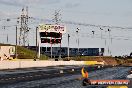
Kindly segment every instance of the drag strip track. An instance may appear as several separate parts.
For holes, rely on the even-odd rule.
[[[64,76],[68,75],[72,75],[75,74],[80,73],[80,71],[82,67],[83,66],[57,66],[59,67],[54,67],[38,68],[32,68],[26,69],[14,70],[0,71],[0,85],[9,84],[28,81],[38,80],[42,79],[46,79],[51,78]],[[89,71],[98,70],[98,67],[96,66],[89,67],[91,66],[87,67],[88,70],[89,68]],[[102,69],[106,69],[104,68],[99,68]]]
[[[87,86],[85,87],[84,87],[80,84],[82,84],[82,80],[78,80],[79,77],[80,79],[81,75],[79,72],[78,74],[68,75],[62,75],[64,76],[50,78],[38,80],[25,82],[21,82],[12,84],[8,84],[8,85],[1,86],[1,88],[92,88]],[[126,78],[127,74],[128,76],[128,71],[132,68],[130,67],[111,67],[113,68],[109,68],[98,70],[96,70],[89,72],[90,79],[122,79]],[[96,87],[99,88],[106,88],[104,87]]]

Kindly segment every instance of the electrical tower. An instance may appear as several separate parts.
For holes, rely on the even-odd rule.
[[[53,21],[54,22],[56,23],[54,24],[59,24],[61,21],[61,17],[60,19],[61,13],[60,15],[60,10],[58,11],[55,10]]]
[[[28,21],[30,17],[28,15],[28,7],[25,8],[27,9],[23,8],[22,11],[20,19],[19,17],[20,21],[20,30],[19,41],[19,45],[24,46],[29,45],[28,35],[30,27],[29,29],[28,25]]]

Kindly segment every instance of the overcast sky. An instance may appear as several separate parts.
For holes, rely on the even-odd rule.
[[[0,0],[0,19],[11,18],[15,18],[19,17],[21,13],[21,9],[26,6],[28,6],[29,10],[29,16],[36,18],[47,19],[53,19],[55,10],[60,10],[61,16],[61,20],[68,21],[72,21],[72,22],[88,24],[97,25],[126,27],[130,27],[132,28],[132,0]],[[79,25],[67,24],[62,23],[67,26],[67,30],[71,37],[70,38],[70,47],[78,47],[76,43],[77,43],[77,40],[78,36],[80,41],[79,46],[79,47],[86,48],[92,48],[96,47],[101,48],[105,48],[107,52],[106,54],[108,55],[108,50],[111,51],[112,56],[119,55],[128,55],[131,51],[132,53],[132,29],[125,29],[109,28],[112,31],[108,32],[107,30],[108,30],[107,26],[106,28],[100,27],[103,29],[102,34],[102,40],[101,37],[101,32],[99,27],[83,26]],[[0,42],[5,43],[7,42],[7,34],[9,38],[8,44],[9,43],[15,43],[15,27],[7,27],[6,29],[2,29],[2,26],[12,25],[16,25],[16,21],[12,20],[8,22],[4,20],[1,20],[0,23],[1,28],[0,37]],[[30,45],[34,45],[35,43],[35,27],[40,23],[49,23],[47,22],[41,21],[41,22],[37,20],[32,20],[32,22],[36,22],[35,24],[31,25],[30,24],[31,29],[29,35]],[[67,47],[67,33],[63,35],[62,44],[62,46]],[[79,34],[77,37],[76,32],[77,28],[80,28]],[[96,31],[94,35],[93,36],[92,31]]]

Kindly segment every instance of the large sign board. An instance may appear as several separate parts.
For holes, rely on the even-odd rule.
[[[56,44],[61,43],[61,39],[53,39],[45,38],[41,38],[41,43],[45,43]]]
[[[66,33],[66,27],[64,25],[60,25],[54,24],[56,25],[52,24],[40,24],[39,27],[39,32],[51,32],[62,33]]]
[[[49,32],[40,32],[40,37],[48,37],[57,38],[61,38],[62,37],[62,33]]]

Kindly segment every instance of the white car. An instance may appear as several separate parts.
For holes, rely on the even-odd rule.
[[[132,68],[129,72],[129,75],[127,75],[127,78],[132,78]]]
[[[130,75],[127,75],[127,78],[132,78],[132,74],[128,74]]]

